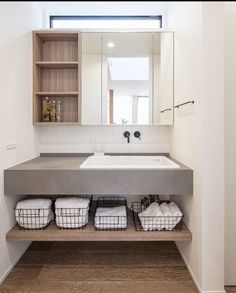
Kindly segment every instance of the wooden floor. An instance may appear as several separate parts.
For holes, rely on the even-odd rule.
[[[236,287],[225,287],[226,292],[229,293],[236,293]]]
[[[64,292],[93,293],[174,293],[178,292],[185,293],[193,293],[198,292],[176,247],[173,242],[67,242],[34,242],[3,283],[0,288],[0,293],[20,293],[49,292],[60,293]]]

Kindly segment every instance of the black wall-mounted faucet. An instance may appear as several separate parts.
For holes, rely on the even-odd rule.
[[[134,133],[134,137],[138,138],[140,141],[141,137],[141,133],[139,131],[135,131]]]
[[[125,131],[123,134],[124,137],[127,138],[127,143],[130,143],[130,132],[129,131]]]

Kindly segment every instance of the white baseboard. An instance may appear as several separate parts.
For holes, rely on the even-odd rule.
[[[206,291],[202,290],[198,282],[197,283],[197,278],[196,280],[195,276],[190,267],[188,264],[188,263],[185,257],[181,251],[179,249],[177,245],[177,247],[179,252],[189,272],[199,292],[200,293],[226,293],[226,291],[225,290],[221,291]]]
[[[27,250],[31,244],[31,242],[27,245],[26,245],[25,249],[23,251],[16,259],[11,265],[0,280],[0,285],[2,284],[7,277],[10,272],[11,272],[14,267],[18,262],[20,259],[24,254]]]

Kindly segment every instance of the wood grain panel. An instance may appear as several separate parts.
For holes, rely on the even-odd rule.
[[[42,86],[41,91],[50,92],[74,92],[78,91],[78,70],[76,69],[53,69],[43,68],[42,71]]]
[[[44,41],[42,47],[42,60],[40,61],[78,61],[78,42],[76,41]]]

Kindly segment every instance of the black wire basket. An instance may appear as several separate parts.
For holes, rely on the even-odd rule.
[[[25,229],[32,230],[45,229],[54,218],[53,211],[52,213],[51,207],[47,208],[41,208],[37,209],[27,208],[15,208],[15,215],[16,219],[19,229]]]
[[[140,216],[139,214],[143,211],[142,204],[139,202],[133,202],[132,205],[132,212],[135,229],[137,231],[146,231],[144,232],[151,231],[178,231],[182,229],[183,219],[183,215],[181,216]],[[161,201],[160,203],[164,202],[169,203],[169,201]]]
[[[76,208],[70,208],[64,207],[56,208],[55,206],[55,216],[56,224],[59,229],[85,229],[87,224],[88,224],[90,215],[92,198],[92,195],[68,195],[64,196],[56,197],[58,198],[84,198],[89,200],[89,203],[87,207],[81,208],[80,207]]]
[[[97,199],[96,206],[96,211],[94,221],[95,226],[95,230],[100,231],[123,231],[127,229],[127,223],[128,225],[127,216],[128,215],[127,208],[127,202],[125,197],[117,196],[109,196],[107,197],[100,197]]]

